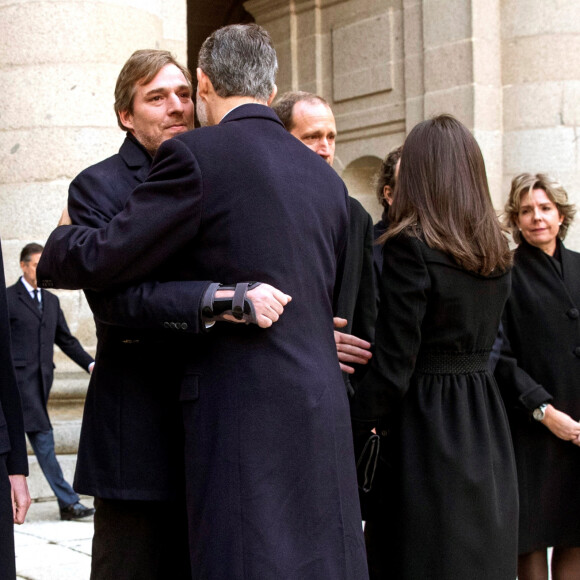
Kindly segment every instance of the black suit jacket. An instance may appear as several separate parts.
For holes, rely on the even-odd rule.
[[[6,454],[8,473],[28,475],[28,466],[21,404],[11,356],[10,331],[1,245],[0,247],[0,454]]]
[[[348,401],[338,365],[332,325],[334,287],[339,259],[346,242],[348,212],[346,187],[326,163],[286,131],[273,111],[260,104],[235,108],[215,127],[201,128],[162,143],[147,181],[132,194],[125,209],[103,230],[65,226],[52,233],[37,272],[44,283],[95,288],[142,279],[170,257],[178,257],[181,274],[203,280],[264,280],[294,297],[278,322],[269,329],[223,324],[205,335],[196,350],[187,351],[181,396],[186,433],[186,468],[192,568],[200,578],[289,577],[307,569],[310,578],[363,579],[368,576],[361,530]]]
[[[53,360],[55,343],[69,357],[86,371],[94,359],[85,352],[78,340],[71,334],[56,296],[45,290],[41,290],[43,309],[41,313],[20,279],[17,283],[7,289],[7,293],[12,339],[12,352],[15,370],[22,401],[25,432],[45,431],[51,429],[51,424],[48,416],[47,407],[48,398],[53,381],[54,365]]]
[[[375,297],[375,287],[373,269],[373,225],[371,217],[358,200],[349,197],[350,217],[344,269],[338,299],[337,316],[347,319],[348,323],[341,331],[354,335],[371,343],[374,343],[374,328],[377,315],[377,303]],[[352,395],[358,381],[365,373],[365,366],[355,365],[355,375],[342,374],[349,394]]]
[[[143,500],[169,500],[182,496],[183,442],[181,411],[178,403],[179,387],[183,375],[184,351],[196,348],[193,335],[200,331],[200,301],[209,282],[171,281],[172,277],[179,277],[179,267],[170,262],[152,273],[151,279],[137,285],[120,287],[107,291],[84,291],[95,318],[98,341],[95,369],[91,377],[83,419],[74,486],[79,492],[110,499]],[[74,179],[69,188],[68,208],[73,223],[96,228],[104,226],[123,209],[132,190],[145,180],[151,165],[151,157],[135,138],[128,135],[117,154],[85,170]],[[51,248],[47,247],[47,258],[51,258]]]

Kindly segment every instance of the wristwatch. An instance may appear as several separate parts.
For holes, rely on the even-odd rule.
[[[534,409],[532,415],[535,420],[542,422],[545,417],[545,411],[547,407],[547,403],[545,403]]]

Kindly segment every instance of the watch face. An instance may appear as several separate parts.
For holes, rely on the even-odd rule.
[[[533,418],[538,421],[542,421],[543,420],[545,415],[544,410],[545,409],[540,408],[536,408],[533,412]]]

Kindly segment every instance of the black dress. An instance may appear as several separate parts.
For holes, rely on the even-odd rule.
[[[423,580],[512,580],[516,577],[518,504],[515,465],[506,415],[497,386],[486,365],[509,288],[509,272],[486,277],[464,271],[446,254],[429,248],[423,241],[403,234],[389,240],[385,247],[381,302],[376,332],[376,351],[369,373],[358,390],[352,405],[353,418],[369,422],[386,416],[391,431],[387,438],[392,469],[388,483],[384,486],[385,502],[382,512],[367,522],[369,563],[372,578]]]
[[[523,554],[551,546],[580,546],[580,448],[571,443],[559,439],[531,416],[532,409],[550,400],[557,409],[578,420],[580,416],[580,254],[568,250],[558,241],[557,253],[559,260],[524,242],[516,250],[511,293],[502,319],[506,340],[496,371],[496,377],[505,400],[514,442],[519,481],[520,507],[519,553]]]

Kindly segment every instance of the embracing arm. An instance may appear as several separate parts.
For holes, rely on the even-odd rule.
[[[38,266],[37,276],[41,286],[74,289],[85,288],[99,290],[127,285],[146,279],[167,259],[194,237],[198,229],[201,210],[202,185],[199,168],[192,154],[179,140],[171,139],[161,146],[147,182],[142,184],[133,192],[123,211],[116,215],[105,227],[98,229],[85,226],[60,226],[49,237]]]
[[[201,323],[201,302],[211,283],[207,281],[174,281],[162,282],[150,280],[140,284],[101,292],[86,290],[87,299],[96,319],[105,324],[141,328],[167,328],[196,333],[205,328]],[[69,202],[70,218],[64,211],[61,223],[87,226],[91,228],[105,228],[120,210],[122,204],[135,177],[131,172],[106,170],[101,164],[84,172],[73,181],[69,189]],[[247,298],[253,305],[258,325],[265,328],[277,321],[290,297],[265,283],[248,291]],[[49,245],[45,250],[47,258],[53,264],[61,259],[58,248]],[[160,198],[162,208],[168,203],[166,199]],[[162,179],[157,171],[155,179]],[[228,292],[220,291],[221,295]]]

